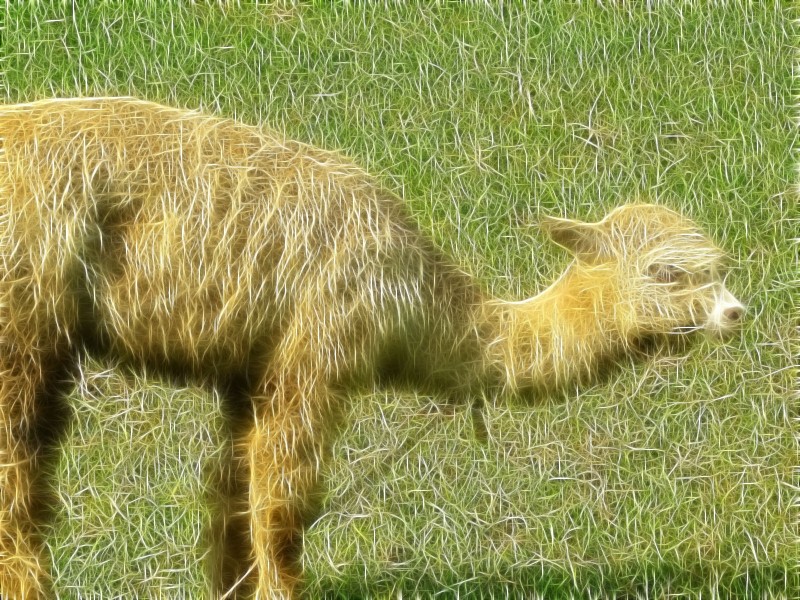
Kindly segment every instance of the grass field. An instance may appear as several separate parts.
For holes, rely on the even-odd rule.
[[[542,238],[534,224],[542,213],[594,218],[631,199],[663,203],[692,215],[730,254],[735,267],[727,283],[750,307],[743,335],[724,346],[700,338],[687,355],[632,366],[606,382],[535,402],[503,397],[487,404],[488,440],[475,440],[466,408],[451,416],[436,415],[434,400],[396,389],[353,398],[348,423],[323,474],[328,491],[319,517],[307,532],[302,558],[309,597],[432,596],[578,598],[793,598],[800,597],[795,430],[798,414],[798,211],[792,71],[796,40],[787,3],[652,2],[653,8],[611,8],[557,1],[524,10],[506,4],[432,5],[424,10],[387,3],[360,5],[199,6],[151,2],[7,3],[0,10],[0,96],[8,103],[51,96],[128,94],[268,124],[297,138],[350,155],[406,199],[423,229],[495,293],[521,298],[532,294],[563,268],[568,258]],[[124,372],[92,356],[69,398],[72,414],[51,469],[59,503],[45,533],[59,597],[205,597],[210,578],[206,557],[215,517],[207,488],[228,455],[229,431],[219,415],[219,396],[195,389],[172,389],[152,374]]]

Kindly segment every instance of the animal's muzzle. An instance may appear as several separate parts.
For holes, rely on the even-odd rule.
[[[711,332],[720,336],[728,335],[738,329],[741,325],[744,319],[746,312],[746,307],[721,284],[714,296],[714,303],[708,317],[706,325],[706,329]]]

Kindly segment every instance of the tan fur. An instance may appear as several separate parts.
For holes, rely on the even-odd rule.
[[[258,597],[291,597],[298,574],[290,557],[345,390],[379,380],[389,370],[434,393],[465,397],[483,384],[547,389],[594,374],[601,362],[623,355],[638,338],[704,327],[724,287],[717,271],[722,254],[690,221],[659,205],[635,205],[618,208],[597,224],[549,218],[542,223],[554,240],[575,254],[575,262],[553,286],[527,301],[508,302],[492,298],[428,242],[408,217],[401,201],[340,157],[240,123],[132,99],[102,98],[44,101],[0,108],[0,497],[0,588],[4,598],[35,598],[44,592],[47,579],[29,528],[31,457],[24,444],[37,395],[48,382],[48,369],[93,339],[112,353],[140,361],[165,362],[198,374],[247,374],[256,418],[244,443],[249,469],[249,505]],[[724,332],[740,315],[723,306],[717,329]]]

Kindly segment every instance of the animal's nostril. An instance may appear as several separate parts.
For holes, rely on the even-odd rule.
[[[742,318],[743,314],[743,309],[736,307],[731,307],[724,310],[724,315],[726,319],[732,322],[737,322]]]

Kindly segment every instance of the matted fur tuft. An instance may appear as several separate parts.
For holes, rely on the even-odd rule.
[[[285,139],[265,129],[128,98],[47,100],[0,108],[0,506],[0,588],[4,598],[40,597],[47,581],[30,528],[31,455],[24,445],[38,394],[51,385],[49,367],[71,357],[91,339],[110,353],[137,361],[164,362],[195,373],[223,378],[246,373],[255,419],[241,447],[249,468],[249,508],[258,597],[290,597],[298,575],[292,553],[345,390],[394,375],[434,393],[465,397],[484,384],[548,389],[594,375],[600,363],[623,355],[642,337],[703,329],[719,334],[730,331],[744,309],[723,286],[721,252],[692,222],[667,208],[651,205],[622,206],[597,223],[547,218],[541,227],[576,258],[560,279],[541,294],[517,303],[492,298],[420,234],[400,200],[338,155]]]

